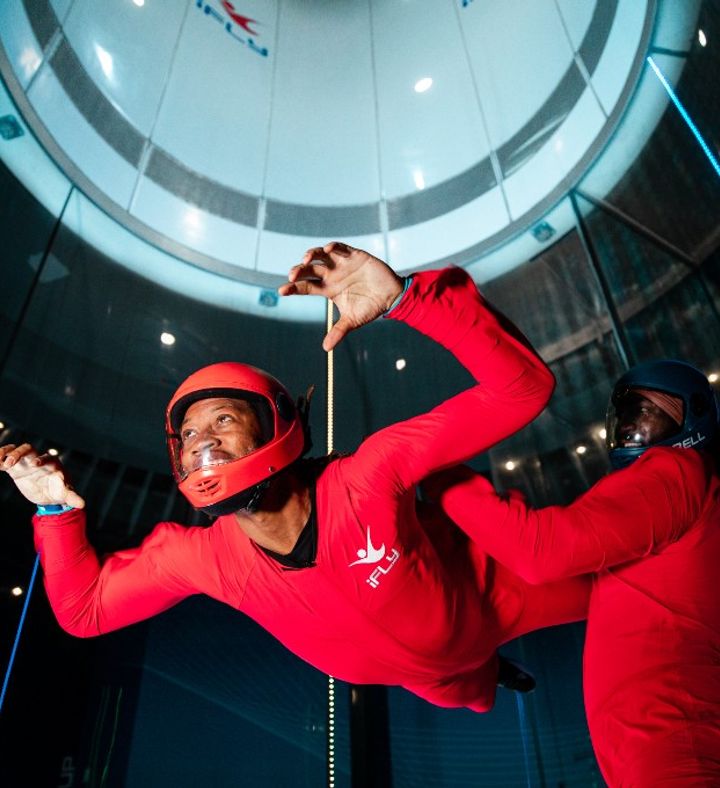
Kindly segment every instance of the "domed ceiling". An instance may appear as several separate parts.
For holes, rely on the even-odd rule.
[[[0,66],[9,93],[3,94],[0,109],[16,108],[32,133],[2,151],[9,165],[56,214],[65,207],[64,221],[112,257],[160,283],[213,301],[221,289],[236,308],[256,310],[275,305],[273,316],[307,319],[313,311],[263,298],[307,247],[337,237],[381,255],[400,271],[456,262],[482,281],[537,253],[574,222],[565,196],[608,141],[638,87],[651,37],[671,47],[691,30],[698,4],[622,0],[234,0],[20,0],[0,6]],[[665,104],[647,102],[631,143],[625,143],[614,176],[620,176],[654,126]],[[64,206],[65,184],[77,186]]]

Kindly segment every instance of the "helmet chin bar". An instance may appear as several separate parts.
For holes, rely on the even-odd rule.
[[[270,484],[271,479],[267,479],[251,487],[224,500],[208,506],[199,508],[201,511],[210,516],[214,517],[226,515],[241,511],[251,514],[259,510],[263,496]]]

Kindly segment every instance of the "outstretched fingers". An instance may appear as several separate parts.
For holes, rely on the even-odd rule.
[[[31,444],[27,443],[18,445],[10,444],[0,447],[0,465],[2,469],[7,471],[18,463],[22,458],[27,458],[31,459],[37,455]]]
[[[321,247],[308,250],[300,263],[292,267],[288,273],[288,281],[277,289],[281,296],[289,295],[324,295],[324,280],[333,263]]]
[[[323,252],[328,255],[335,254],[344,257],[349,256],[352,252],[356,250],[343,242],[337,241],[332,241],[325,245],[322,249]]]

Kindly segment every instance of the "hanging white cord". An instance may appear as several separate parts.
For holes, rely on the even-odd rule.
[[[330,454],[334,449],[334,351],[330,350],[327,354],[327,453]],[[327,316],[326,333],[332,329],[334,322],[334,305],[331,299],[327,299]]]
[[[333,676],[328,676],[327,744],[327,770],[328,788],[334,788],[335,784],[335,682]],[[330,350],[327,354],[327,453],[331,454],[334,449],[334,350]],[[334,305],[331,299],[327,299],[327,314],[326,333],[332,329],[334,321]]]

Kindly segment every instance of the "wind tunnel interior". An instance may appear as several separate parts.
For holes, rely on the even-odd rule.
[[[425,237],[430,250],[417,267],[459,258],[490,301],[519,325],[554,373],[558,386],[548,407],[531,425],[471,462],[500,489],[520,488],[535,506],[569,502],[610,470],[601,432],[610,385],[631,364],[658,357],[686,358],[713,378],[720,372],[720,115],[720,3],[706,0],[694,5],[682,48],[663,45],[672,2],[648,3],[649,31],[635,80],[607,135],[593,137],[587,150],[536,202],[541,208],[514,214],[502,225],[474,230],[470,214],[457,249],[444,248],[432,233],[452,235],[454,224],[441,225],[456,190],[467,186],[442,172],[433,200],[423,190],[379,200],[378,232],[410,272]],[[163,433],[164,407],[178,383],[193,369],[215,361],[239,359],[272,371],[297,396],[316,384],[311,420],[315,454],[326,453],[327,385],[322,315],[281,317],[271,295],[280,275],[258,255],[254,273],[230,271],[221,257],[139,214],[125,226],[186,268],[181,285],[128,266],[99,241],[84,200],[114,223],[132,211],[113,208],[109,185],[91,183],[92,171],[74,162],[44,200],[24,177],[12,148],[31,138],[50,151],[64,147],[32,91],[13,68],[17,54],[8,35],[2,34],[0,218],[4,232],[0,321],[0,443],[31,441],[43,449],[55,448],[88,504],[89,538],[100,554],[137,545],[159,521],[206,523],[178,494],[169,473]],[[122,786],[272,785],[317,786],[328,782],[328,678],[295,657],[252,621],[207,598],[193,597],[154,619],[94,640],[75,640],[58,629],[37,576],[15,654],[15,642],[35,558],[29,523],[33,510],[4,478],[0,482],[0,665],[14,663],[0,715],[0,780],[3,785]],[[538,689],[524,698],[500,690],[495,710],[485,715],[433,707],[399,688],[356,688],[337,682],[333,704],[335,786],[602,785],[583,711],[581,667],[584,625],[576,624],[535,632],[502,647],[532,669]],[[379,321],[349,336],[335,352],[334,447],[346,452],[380,428],[427,410],[466,387],[470,377],[447,352],[405,326]],[[59,53],[81,27],[83,2],[21,4],[39,43]],[[279,210],[299,197],[288,193],[267,201],[282,236],[282,221],[295,228],[279,246],[288,268],[320,232],[295,233],[310,212]],[[486,200],[527,163],[499,144],[492,146],[495,184],[472,198]],[[263,57],[232,37],[195,2],[188,4],[186,25],[208,21],[242,53],[271,64],[288,22]],[[234,306],[231,298],[206,299],[205,274],[221,281],[225,270],[228,293],[240,280],[253,307]],[[46,5],[68,33],[60,42],[39,24]],[[478,12],[480,1],[462,0],[446,12],[470,29],[462,14]],[[644,57],[675,78],[673,87],[684,117]],[[277,1],[277,19],[299,19],[297,3]],[[634,148],[648,106],[662,109]],[[367,5],[377,16],[401,4],[375,0]],[[555,126],[527,158],[553,145]],[[342,230],[344,219],[325,208],[319,213]],[[374,228],[366,210],[353,226]],[[252,18],[263,14],[260,3],[246,3]],[[505,13],[522,13],[527,4],[517,1]],[[160,342],[162,333],[172,333],[174,344]],[[567,22],[571,3],[560,3]],[[587,2],[588,21],[597,4]]]

